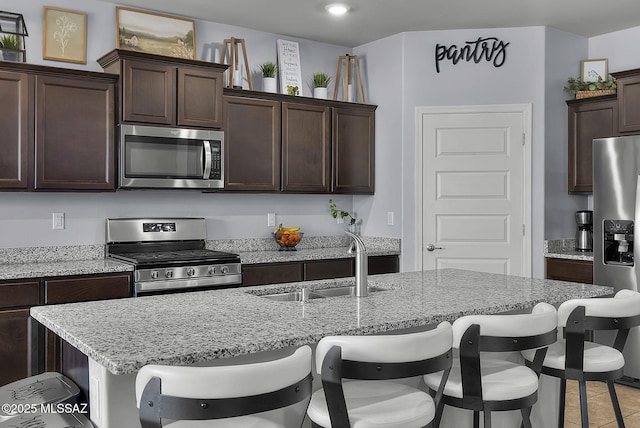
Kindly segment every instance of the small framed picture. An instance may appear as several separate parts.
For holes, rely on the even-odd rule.
[[[196,59],[195,40],[195,27],[194,20],[173,16],[127,8],[117,6],[116,11],[116,48],[181,58]]]
[[[62,9],[48,6],[44,6],[43,13],[43,59],[73,63],[86,64],[86,13],[78,11]]]
[[[590,59],[588,60],[581,60],[581,80],[584,82],[608,81],[608,59]]]

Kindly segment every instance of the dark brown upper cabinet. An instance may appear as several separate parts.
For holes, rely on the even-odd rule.
[[[616,95],[604,96],[567,101],[568,109],[568,192],[592,192],[593,187],[592,160],[592,140],[596,138],[604,138],[616,136],[618,120],[618,104]]]
[[[360,108],[356,106],[347,108],[343,107],[333,109],[333,193],[361,194],[373,194],[375,177],[375,112],[369,108]]]
[[[635,69],[611,74],[617,79],[617,98],[619,114],[618,123],[618,132],[621,134],[632,133],[636,133],[640,132],[640,69]]]
[[[223,99],[224,111],[225,147],[224,159],[225,163],[225,190],[236,190],[266,192],[277,192],[280,187],[280,165],[281,141],[280,127],[281,117],[280,105],[278,101],[224,95]]]
[[[375,112],[376,106],[240,90],[226,89],[224,95],[226,164],[225,190],[324,194],[329,193],[370,194],[374,193]]]
[[[222,124],[222,106],[223,74],[228,66],[209,62],[169,57],[124,50],[116,49],[97,60],[106,71],[120,75],[120,120],[125,122],[201,128],[220,128]]]
[[[331,188],[331,108],[327,106],[305,104],[290,102],[282,102],[282,191],[304,193],[328,193]]]
[[[0,125],[3,130],[0,140],[0,189],[16,191],[107,191],[114,190],[115,134],[115,90],[117,76],[106,74],[39,66],[22,63],[3,63],[0,67],[0,86],[3,96],[0,118]]]

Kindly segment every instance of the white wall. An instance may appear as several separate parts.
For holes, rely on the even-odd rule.
[[[595,37],[589,39],[588,58],[596,59],[599,58],[607,58],[609,72],[621,71],[640,68],[640,44],[637,42],[640,38],[640,26],[629,29],[611,33]]]
[[[115,193],[0,193],[0,247],[22,247],[46,245],[104,244],[104,219],[110,217],[168,216],[175,215],[207,217],[208,221],[208,238],[213,239],[258,237],[268,237],[273,228],[267,226],[267,212],[276,212],[278,223],[300,227],[310,236],[343,234],[344,227],[331,218],[328,206],[329,195],[227,194],[206,194],[188,191],[119,191]],[[93,0],[29,0],[2,9],[23,14],[30,35],[25,40],[28,62],[59,67],[103,71],[95,60],[115,47],[115,5]],[[232,37],[245,39],[250,70],[255,71],[260,63],[267,61],[277,62],[276,39],[281,38],[297,41],[300,46],[301,65],[304,83],[310,81],[312,73],[322,71],[331,75],[335,74],[338,56],[351,53],[353,49],[215,23],[196,20],[196,53],[200,60],[219,61],[223,40]],[[42,60],[42,13],[44,5],[87,12],[87,65]],[[67,229],[52,231],[51,226],[51,212],[65,212]],[[333,196],[340,209],[353,211],[353,196]],[[254,89],[261,90],[261,80],[254,74]],[[309,88],[304,86],[305,96],[310,94]],[[244,87],[249,88],[245,80]]]
[[[545,239],[563,239],[575,237],[575,211],[588,209],[588,195],[568,194],[568,125],[566,100],[571,98],[570,94],[563,90],[569,76],[580,77],[580,61],[587,56],[588,39],[548,27],[546,31],[545,89]]]

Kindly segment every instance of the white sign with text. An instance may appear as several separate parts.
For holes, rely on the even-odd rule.
[[[278,63],[278,67],[280,78],[280,87],[283,94],[289,93],[287,89],[288,85],[292,87],[297,86],[298,90],[297,95],[303,95],[303,89],[301,73],[299,47],[298,42],[277,39]]]

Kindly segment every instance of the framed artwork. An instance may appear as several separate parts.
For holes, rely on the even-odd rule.
[[[608,59],[590,59],[588,60],[581,60],[581,80],[584,82],[597,82],[599,79],[603,81],[608,81]]]
[[[116,7],[116,47],[120,49],[131,50],[173,57],[192,59],[196,59],[195,42],[195,31],[194,20],[120,7]]]
[[[299,45],[298,42],[277,39],[278,68],[280,79],[280,87],[283,94],[296,95],[303,96],[303,87],[301,73]]]
[[[43,11],[43,59],[50,60],[74,63],[86,64],[86,13],[78,11],[62,9],[48,6],[44,6]]]

